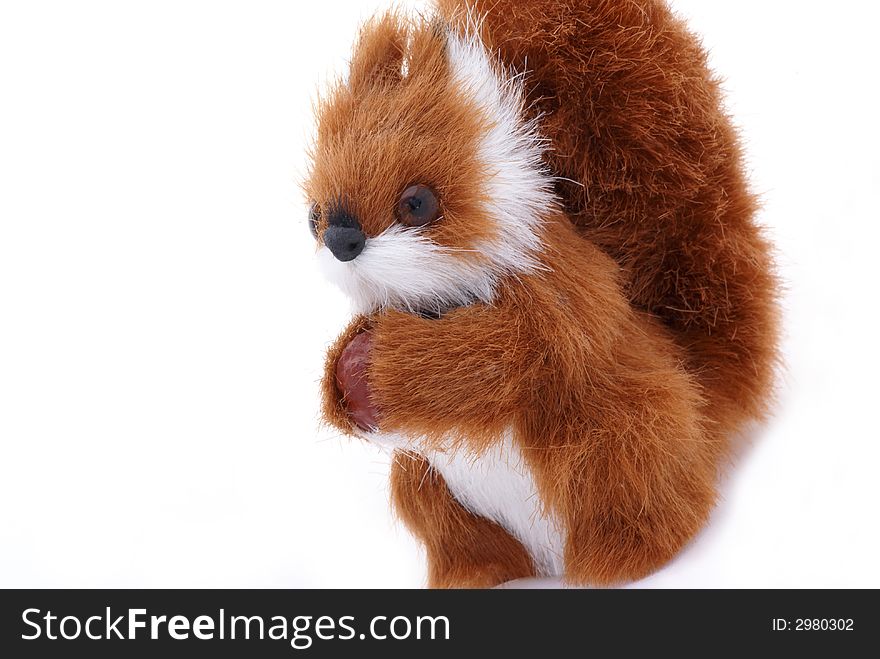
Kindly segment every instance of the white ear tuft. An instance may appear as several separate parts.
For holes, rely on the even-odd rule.
[[[499,225],[501,238],[479,246],[479,250],[500,269],[516,273],[528,272],[538,266],[534,257],[542,248],[540,233],[544,220],[557,206],[552,177],[543,161],[543,152],[546,141],[539,135],[537,122],[525,120],[525,98],[523,76],[506,70],[492,57],[478,37],[479,27],[475,19],[469,18],[466,34],[450,32],[447,43],[448,59],[456,85],[483,115],[489,128],[481,139],[478,156],[486,173],[484,193],[489,205],[486,211]]]

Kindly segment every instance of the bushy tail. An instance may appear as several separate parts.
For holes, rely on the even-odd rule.
[[[455,27],[476,16],[485,42],[508,66],[526,72],[532,108],[552,146],[546,155],[551,168],[560,179],[557,191],[583,235],[613,256],[625,271],[632,303],[661,317],[687,351],[689,366],[704,387],[710,417],[725,433],[762,414],[771,389],[777,350],[776,285],[770,249],[753,220],[757,204],[747,187],[737,135],[723,109],[718,84],[707,67],[705,52],[662,0],[437,0],[441,15]]]

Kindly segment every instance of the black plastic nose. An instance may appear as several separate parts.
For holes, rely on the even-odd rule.
[[[359,229],[350,227],[330,226],[324,232],[323,240],[326,246],[339,261],[346,262],[350,261],[357,257],[364,249],[366,238],[365,234]]]

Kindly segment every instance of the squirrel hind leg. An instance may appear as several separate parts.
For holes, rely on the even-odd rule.
[[[471,513],[455,500],[442,478],[423,457],[397,451],[391,473],[392,498],[399,516],[425,546],[429,565],[428,585],[432,588],[491,588],[513,580],[535,576],[535,568],[525,547],[500,526],[484,518]]]

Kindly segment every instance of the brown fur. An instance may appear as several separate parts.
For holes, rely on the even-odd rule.
[[[534,475],[545,507],[560,517],[567,531],[566,576],[576,583],[610,584],[642,577],[667,562],[705,522],[713,504],[718,465],[724,460],[731,432],[763,412],[771,384],[776,341],[773,276],[768,248],[751,219],[755,205],[742,176],[739,148],[698,45],[660,1],[488,0],[475,4],[488,14],[481,33],[506,63],[523,70],[527,61],[534,113],[545,113],[540,130],[553,142],[546,159],[554,172],[576,182],[558,184],[566,212],[548,211],[542,271],[508,280],[491,305],[478,304],[451,310],[436,321],[389,309],[354,321],[329,352],[323,392],[325,420],[346,432],[352,428],[334,378],[337,356],[357,332],[369,325],[374,342],[368,379],[384,431],[423,436],[439,444],[453,439],[478,452],[511,426]],[[339,85],[319,109],[320,125],[307,192],[320,208],[343,203],[358,215],[368,235],[376,235],[391,223],[398,193],[413,182],[430,184],[438,191],[445,219],[428,229],[434,241],[461,249],[494,232],[493,221],[481,212],[475,144],[484,127],[471,105],[450,87],[438,30],[389,15],[367,26],[357,49],[349,85]],[[463,509],[423,459],[399,455],[392,477],[394,501],[403,519],[427,546],[432,586],[486,586],[535,572],[525,549],[500,527]],[[463,2],[440,0],[441,12],[459,26]],[[399,75],[402,58],[408,58],[409,76]]]
[[[382,413],[382,430],[434,438],[438,444],[453,434],[472,449],[484,448],[513,423],[546,505],[559,513],[569,532],[566,560],[567,576],[578,583],[608,584],[641,577],[665,563],[703,525],[714,500],[715,466],[723,447],[702,425],[700,391],[681,364],[684,356],[657,321],[629,306],[619,286],[616,266],[598,250],[581,244],[567,220],[562,218],[547,231],[550,248],[548,259],[570,267],[527,277],[503,290],[494,305],[460,308],[434,321],[391,310],[370,319],[374,340],[370,379],[376,404]],[[449,528],[446,505],[420,504],[438,517],[415,528],[428,545],[447,541],[442,529]],[[399,508],[416,505],[394,491]],[[408,493],[432,498],[442,492]],[[444,568],[432,563],[434,574]]]
[[[541,116],[541,132],[553,142],[546,154],[552,171],[568,180],[557,185],[566,209],[586,237],[613,257],[624,268],[629,299],[658,316],[674,330],[677,341],[685,348],[690,370],[697,373],[709,403],[707,412],[719,428],[729,433],[764,412],[772,384],[777,349],[776,284],[769,247],[752,219],[757,206],[744,177],[741,151],[734,128],[723,110],[718,83],[707,67],[705,53],[683,23],[674,17],[663,0],[438,0],[440,13],[461,26],[469,7],[482,18],[482,38],[510,67],[527,71],[532,113]]]

